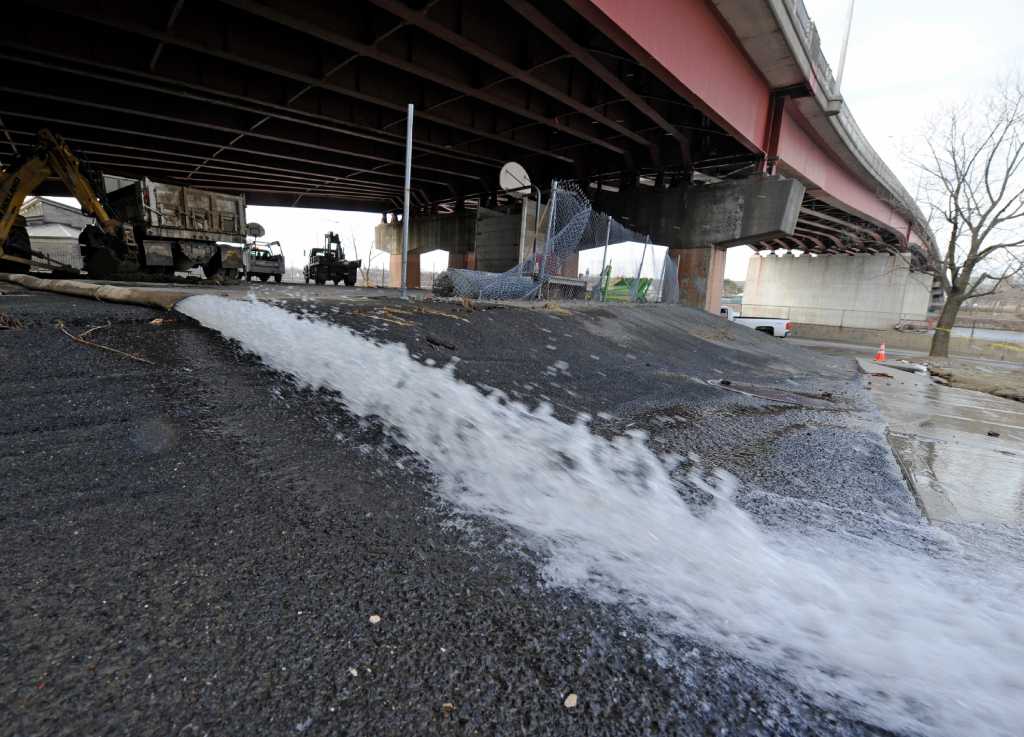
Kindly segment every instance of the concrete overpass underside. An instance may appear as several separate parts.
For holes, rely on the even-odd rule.
[[[416,104],[412,200],[414,218],[509,210],[517,205],[498,188],[498,172],[504,161],[518,160],[544,189],[552,179],[572,179],[589,190],[608,212],[674,249],[706,249],[728,245],[709,236],[721,215],[707,212],[709,192],[746,192],[767,174],[799,182],[802,200],[796,212],[771,226],[739,233],[755,248],[795,248],[822,253],[903,252],[920,240],[913,204],[866,144],[829,85],[831,78],[800,14],[799,0],[761,0],[737,4],[720,0],[662,0],[652,7],[622,0],[505,0],[483,4],[456,0],[157,0],[145,4],[134,0],[14,0],[6,6],[0,44],[5,73],[0,84],[0,164],[8,164],[31,147],[38,128],[58,131],[97,169],[123,176],[143,176],[247,195],[250,204],[330,208],[392,213],[401,209],[406,104]],[[455,253],[464,254],[473,247],[432,243]],[[733,198],[742,222],[750,201]],[[62,194],[55,180],[42,193]]]

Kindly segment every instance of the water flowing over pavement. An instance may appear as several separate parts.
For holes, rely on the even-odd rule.
[[[933,520],[978,523],[1003,523],[1019,528],[1024,522],[1024,403],[972,391],[939,386],[929,376],[876,365],[862,359],[860,363],[868,376],[873,396],[887,422],[894,450],[905,466],[928,517]]]
[[[371,300],[343,305],[287,299],[279,307],[202,297],[186,300],[181,309],[228,341],[183,318],[154,325],[148,310],[38,295],[0,300],[0,310],[17,314],[26,329],[0,334],[0,358],[16,378],[1,389],[8,416],[0,524],[9,552],[0,580],[5,637],[0,647],[0,720],[19,734],[93,734],[119,729],[135,734],[707,734],[1013,734],[1021,719],[1020,547],[1017,538],[971,537],[957,526],[928,527],[915,510],[851,363],[813,355],[688,310],[664,307],[559,311],[489,310]],[[80,330],[111,322],[93,338],[154,360],[155,368],[72,343],[51,325],[57,317]]]
[[[545,572],[550,583],[575,588],[602,601],[622,601],[645,611],[668,628],[705,639],[766,666],[784,669],[805,688],[824,695],[839,694],[885,726],[937,734],[1009,734],[1023,722],[1024,623],[1013,600],[1022,580],[1009,569],[994,573],[971,564],[953,551],[936,554],[900,545],[905,526],[880,523],[873,540],[788,532],[770,534],[731,502],[737,480],[728,473],[705,479],[700,468],[686,473],[685,482],[716,500],[700,515],[677,492],[672,467],[648,448],[641,431],[609,439],[593,432],[586,416],[570,424],[557,420],[546,402],[533,410],[496,390],[486,395],[451,372],[415,362],[403,345],[374,343],[343,327],[301,317],[265,304],[246,304],[202,296],[188,299],[179,309],[258,355],[267,365],[312,388],[337,391],[345,408],[362,417],[377,417],[396,431],[400,441],[428,461],[446,498],[464,511],[490,516],[518,530],[546,559]],[[368,370],[377,380],[353,387],[346,377]],[[922,533],[926,543],[942,549],[944,540]]]

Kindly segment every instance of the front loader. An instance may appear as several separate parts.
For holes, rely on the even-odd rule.
[[[139,264],[137,248],[130,228],[124,228],[120,220],[112,216],[100,191],[93,185],[91,175],[61,138],[47,130],[41,130],[35,147],[0,172],[0,271],[27,273],[31,267],[33,254],[24,218],[18,214],[23,201],[39,186],[50,177],[58,176],[81,205],[83,212],[94,217],[98,225],[88,225],[78,239],[95,254],[101,254],[104,268],[116,272],[138,271]]]

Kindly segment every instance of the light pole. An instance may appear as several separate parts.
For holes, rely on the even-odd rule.
[[[404,301],[407,297],[407,284],[409,233],[410,201],[413,129],[414,105],[410,102],[407,109],[407,129],[405,159],[404,192],[402,231],[401,291],[401,297]]]
[[[836,80],[836,88],[838,92],[841,88],[845,67],[854,11],[855,0],[850,0],[847,13],[845,28]]]

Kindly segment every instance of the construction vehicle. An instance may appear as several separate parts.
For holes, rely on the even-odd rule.
[[[340,236],[336,233],[330,232],[324,235],[324,248],[315,248],[309,251],[308,262],[303,269],[304,280],[307,284],[312,280],[318,285],[324,285],[327,281],[331,281],[336,285],[343,280],[346,286],[354,286],[357,281],[361,260],[350,261],[345,258],[345,254],[341,245]]]
[[[33,256],[25,219],[18,213],[24,201],[39,185],[52,176],[59,177],[71,193],[80,203],[84,213],[96,218],[98,225],[91,226],[90,238],[95,247],[109,250],[122,258],[128,257],[138,244],[124,240],[122,223],[112,215],[101,194],[94,185],[95,178],[82,165],[61,138],[43,129],[38,135],[38,144],[34,149],[17,159],[0,172],[0,270],[26,273],[31,269]]]
[[[50,177],[58,177],[81,205],[83,213],[94,218],[97,224],[85,226],[79,237],[85,271],[94,278],[136,278],[173,277],[173,273],[201,265],[208,278],[234,276],[242,265],[240,247],[217,243],[221,240],[244,241],[244,197],[216,194],[185,187],[158,184],[147,179],[135,181],[107,196],[103,180],[79,160],[60,136],[41,129],[36,146],[0,172],[0,271],[28,272],[38,254],[33,253],[25,221],[18,212],[26,197]]]
[[[241,275],[244,279],[251,281],[254,275],[264,282],[273,277],[275,282],[280,283],[285,272],[285,260],[280,243],[276,241],[267,243],[254,240],[243,247],[243,267]]]
[[[146,177],[110,192],[106,197],[114,211],[125,219],[125,231],[130,230],[132,239],[139,245],[140,265],[147,274],[172,277],[175,271],[184,271],[199,266],[208,279],[236,279],[243,266],[242,249],[238,244],[246,242],[245,195],[229,195],[179,185],[156,182]],[[104,263],[98,265],[101,272],[114,265],[123,271],[131,271],[131,265]],[[86,253],[87,244],[81,239],[86,270],[92,275],[94,270]],[[94,263],[105,254],[93,252]]]

